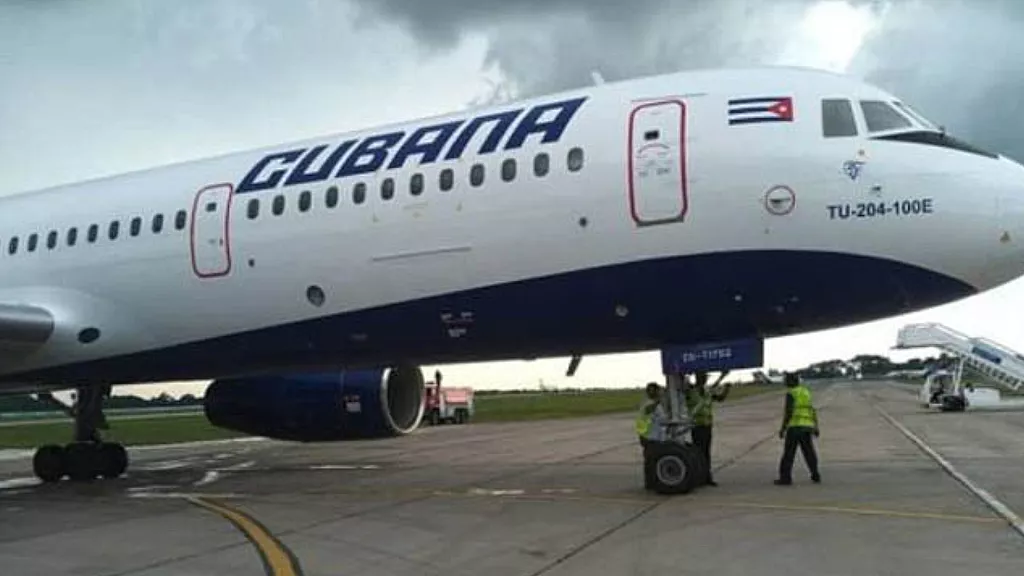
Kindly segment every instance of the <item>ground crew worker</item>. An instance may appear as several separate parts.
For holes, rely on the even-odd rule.
[[[706,485],[717,486],[717,483],[713,480],[711,470],[711,449],[713,418],[713,401],[721,402],[725,400],[732,385],[727,383],[719,394],[708,394],[706,387],[708,376],[707,372],[696,372],[695,377],[695,385],[686,390],[686,406],[694,425],[691,432],[694,444],[704,456],[707,463],[707,475],[704,481]],[[729,371],[723,371],[715,383],[715,387],[726,377]]]
[[[779,475],[775,481],[776,485],[792,485],[792,470],[797,446],[799,445],[813,482],[820,483],[821,479],[818,467],[818,461],[812,437],[819,437],[818,420],[809,389],[800,383],[798,376],[794,373],[786,373],[785,382],[788,389],[786,397],[785,413],[779,433],[779,438],[785,438],[784,450],[779,466]]]
[[[635,421],[635,428],[640,443],[643,449],[644,469],[644,480],[645,488],[649,489],[654,485],[653,471],[647,464],[647,456],[649,445],[654,442],[663,442],[666,436],[665,424],[667,420],[667,412],[663,404],[663,397],[661,389],[657,383],[652,382],[647,384],[645,392],[646,398]]]
[[[662,394],[660,386],[656,383],[652,382],[646,385],[645,393],[646,397],[635,422],[635,428],[642,446],[646,448],[649,441],[658,441],[662,440],[665,416],[665,411],[662,405]]]

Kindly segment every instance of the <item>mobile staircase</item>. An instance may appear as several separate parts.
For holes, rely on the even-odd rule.
[[[1020,391],[1024,386],[1024,356],[1010,348],[988,339],[972,337],[938,323],[918,323],[904,326],[898,333],[895,349],[936,348],[952,355],[957,361],[951,371],[941,370],[931,371],[923,384],[920,394],[922,402],[931,407],[937,407],[945,411],[962,411],[969,407],[988,408],[1006,405],[1001,399],[999,390],[994,388],[977,388],[969,383],[965,385],[963,379],[965,370],[977,374],[987,381],[1001,388],[1011,391]]]

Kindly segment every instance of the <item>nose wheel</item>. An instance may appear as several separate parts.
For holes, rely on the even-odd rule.
[[[77,401],[70,408],[49,394],[45,398],[61,406],[75,421],[74,441],[64,446],[56,445],[46,445],[38,448],[33,458],[33,472],[43,482],[56,482],[65,476],[74,481],[90,481],[98,478],[116,478],[124,474],[128,465],[127,451],[120,443],[102,442],[99,431],[108,427],[102,408],[103,400],[110,395],[110,386],[94,386],[77,388]]]
[[[703,457],[693,445],[674,441],[651,443],[644,455],[644,467],[645,487],[657,493],[669,495],[689,493],[700,484],[700,479],[706,477],[707,467]]]

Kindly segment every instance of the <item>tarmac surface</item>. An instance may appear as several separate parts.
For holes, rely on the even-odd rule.
[[[824,483],[812,484],[798,455],[792,487],[773,486],[782,441],[776,438],[783,405],[782,390],[718,406],[713,453],[719,487],[706,487],[685,496],[663,497],[643,491],[638,444],[632,434],[632,415],[544,422],[434,427],[400,439],[309,445],[256,440],[131,450],[132,463],[126,478],[83,484],[40,485],[30,477],[30,460],[20,456],[0,461],[0,575],[237,575],[280,574],[333,575],[540,575],[703,574],[814,575],[1024,574],[1024,536],[936,463],[881,414],[886,413],[947,459],[957,470],[1019,515],[1024,509],[1024,412],[931,413],[916,405],[913,390],[886,383],[855,382],[814,387],[823,432],[818,444]]]

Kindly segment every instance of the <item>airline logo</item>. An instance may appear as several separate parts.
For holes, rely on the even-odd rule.
[[[768,122],[793,122],[793,106],[791,97],[753,97],[749,98],[729,99],[728,104],[728,125],[746,124]]]
[[[500,147],[506,151],[520,149],[531,137],[543,144],[557,143],[587,96],[487,114],[460,120],[453,120],[421,127],[408,131],[394,131],[336,143],[326,143],[306,148],[297,148],[268,154],[254,164],[237,186],[236,195],[273,189],[281,185],[286,186],[315,183],[329,179],[371,174],[382,168],[389,170],[402,168],[412,158],[420,165],[459,159],[468,149],[483,156],[494,152]]]

